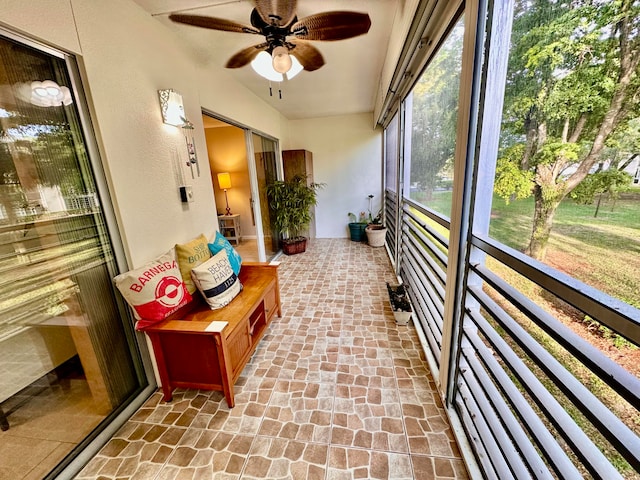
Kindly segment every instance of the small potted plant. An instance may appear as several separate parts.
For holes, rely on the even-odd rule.
[[[317,191],[325,186],[324,184],[311,182],[307,184],[307,178],[302,175],[296,175],[289,180],[285,181],[278,180],[267,185],[266,190],[274,226],[281,235],[283,253],[290,255],[306,251],[307,238],[302,236],[302,232],[309,226],[312,218],[310,210],[312,206],[317,204]]]
[[[366,238],[365,230],[368,224],[365,212],[360,212],[359,218],[353,213],[349,212],[348,214],[350,221],[348,225],[350,233],[350,239],[353,241],[360,242],[365,240]]]
[[[381,247],[385,245],[387,229],[382,222],[382,209],[378,211],[376,217],[372,217],[371,211],[371,203],[374,196],[369,194],[369,222],[365,230],[368,243],[371,247]]]
[[[394,285],[387,283],[387,287],[395,321],[397,325],[407,325],[412,315],[412,307],[407,293],[404,284]]]

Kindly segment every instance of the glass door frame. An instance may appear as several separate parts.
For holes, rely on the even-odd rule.
[[[267,260],[264,242],[264,232],[262,226],[262,214],[259,202],[254,200],[260,197],[257,178],[257,172],[255,162],[255,151],[253,145],[253,134],[263,137],[275,143],[276,165],[276,175],[280,181],[283,177],[282,155],[281,152],[279,139],[255,129],[248,127],[226,117],[213,112],[203,107],[201,109],[202,114],[221,121],[243,130],[245,137],[245,144],[250,185],[251,199],[251,206],[255,221],[256,235],[258,255],[259,261],[263,262]],[[274,258],[278,256],[277,252]]]
[[[70,81],[70,85],[76,105],[82,135],[92,173],[107,229],[107,234],[113,254],[116,267],[120,271],[128,270],[128,262],[112,200],[111,193],[104,168],[96,134],[91,117],[88,98],[82,85],[89,83],[81,71],[76,56],[63,51],[0,25],[0,35],[14,41],[60,59],[64,61]],[[142,386],[124,403],[110,412],[101,423],[71,451],[68,457],[46,475],[45,479],[58,478],[73,478],[100,450],[157,389],[156,379],[148,347],[143,334],[134,330],[132,317],[129,309],[118,295],[114,295],[123,322],[129,322],[131,329],[125,329],[126,339],[133,357],[138,356],[141,362],[141,370],[138,374]]]
[[[276,176],[279,180],[283,178],[283,173],[280,147],[278,139],[252,129],[245,129],[245,140],[247,148],[247,158],[249,171],[251,194],[251,202],[253,211],[256,221],[256,231],[259,260],[263,262],[267,260],[266,255],[262,217],[260,202],[255,200],[260,197],[256,164],[253,135],[256,135],[274,142],[276,159]],[[278,255],[277,251],[274,257]]]

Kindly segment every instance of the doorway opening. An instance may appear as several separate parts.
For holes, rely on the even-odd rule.
[[[244,261],[270,261],[279,254],[279,238],[272,225],[270,211],[266,195],[266,185],[280,177],[279,149],[277,140],[257,132],[222,119],[209,112],[203,111],[202,117],[213,184],[220,232],[227,237]]]

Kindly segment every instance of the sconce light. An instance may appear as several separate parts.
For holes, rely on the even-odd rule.
[[[219,187],[224,190],[225,195],[226,207],[226,215],[232,215],[231,211],[229,207],[227,195],[227,189],[231,189],[231,182],[229,173],[225,172],[226,173],[218,173],[217,175],[218,179]]]
[[[185,116],[182,96],[172,89],[166,89],[164,90],[158,90],[158,92],[163,120],[163,122],[170,125],[182,127],[185,122]]]

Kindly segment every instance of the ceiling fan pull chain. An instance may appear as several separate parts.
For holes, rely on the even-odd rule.
[[[269,80],[269,87],[270,97],[274,96],[273,95],[271,82]]]

